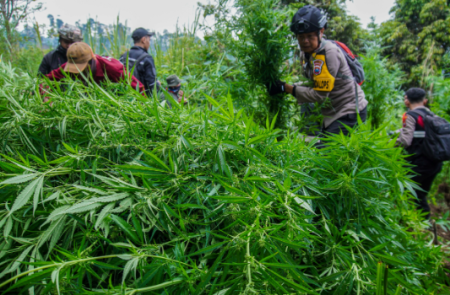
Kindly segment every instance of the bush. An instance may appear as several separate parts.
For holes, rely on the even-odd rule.
[[[283,65],[290,57],[290,48],[291,42],[289,38],[291,35],[287,25],[289,13],[287,9],[283,8],[277,0],[265,0],[256,2],[247,0],[240,0],[234,3],[240,16],[234,25],[235,31],[238,38],[234,43],[235,50],[238,56],[243,62],[249,82],[253,85],[259,85],[265,88],[267,84],[270,85],[281,79],[284,69]],[[289,118],[287,113],[289,109],[288,100],[283,99],[285,95],[281,94],[274,96],[270,96],[264,93],[264,95],[259,95],[256,99],[265,106],[265,112],[270,114],[271,119],[276,117],[276,127],[281,128],[286,128],[286,122]]]
[[[413,185],[407,176],[400,150],[393,147],[386,135],[363,130],[353,132],[351,137],[334,136],[326,140],[328,148],[317,150],[312,143],[305,143],[294,133],[287,134],[282,141],[276,141],[281,131],[274,128],[275,120],[267,121],[266,129],[259,127],[241,111],[235,110],[230,96],[221,101],[206,97],[213,109],[184,107],[173,102],[174,109],[163,108],[156,100],[145,98],[123,84],[101,87],[66,81],[66,93],[59,90],[58,84],[50,84],[49,102],[44,104],[39,93],[32,94],[33,78],[23,76],[24,86],[6,88],[0,98],[12,113],[0,126],[1,150],[0,225],[3,235],[0,245],[1,282],[0,291],[68,294],[83,293],[110,294],[250,294],[337,294],[382,292],[379,286],[386,284],[388,290],[396,290],[400,284],[412,294],[430,294],[444,288],[445,276],[441,265],[443,258],[440,248],[428,246],[419,232],[416,211],[410,211],[408,198]],[[390,271],[383,277],[379,260],[389,265]],[[12,82],[8,76],[2,74],[0,81]]]
[[[365,81],[362,88],[369,103],[368,106],[368,117],[370,119],[374,129],[379,128],[385,121],[393,119],[398,122],[398,119],[391,116],[395,115],[397,109],[403,105],[403,96],[400,89],[402,81],[403,74],[398,67],[389,68],[387,58],[382,58],[380,54],[381,50],[376,44],[371,44],[366,50],[366,55],[362,56],[361,62],[363,66],[365,74]]]

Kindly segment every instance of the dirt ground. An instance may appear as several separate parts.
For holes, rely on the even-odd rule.
[[[450,210],[445,203],[438,203],[437,206],[432,204],[430,204],[431,211],[432,215],[432,217],[441,218],[443,214]],[[444,230],[441,226],[437,225],[436,227],[437,233],[438,236],[442,238],[444,243],[450,242],[450,231],[448,231]]]
[[[439,219],[441,219],[443,215],[450,210],[450,186],[445,183],[441,183],[438,188],[438,194],[442,195],[444,198],[438,201],[437,205],[431,204],[430,205],[432,217]],[[442,238],[444,244],[447,244],[450,240],[450,230],[444,230],[441,226],[437,225],[436,228],[437,235]],[[450,216],[449,219],[450,221]]]
[[[450,205],[448,201],[446,200],[442,200],[442,202],[438,202],[437,205],[431,204],[430,205],[432,217],[440,219],[443,215],[444,214],[450,210],[449,205]],[[450,230],[444,230],[441,226],[437,225],[436,226],[436,233],[439,238],[437,242],[436,239],[435,241],[442,245],[448,245],[450,242]],[[450,261],[445,261],[445,268],[450,271]],[[446,273],[449,278],[450,278],[450,273]],[[444,246],[444,249],[448,247]],[[450,216],[449,219],[450,221]]]

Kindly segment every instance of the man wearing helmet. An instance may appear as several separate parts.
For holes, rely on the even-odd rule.
[[[79,42],[83,40],[81,30],[75,26],[64,24],[59,30],[59,46],[54,50],[45,55],[40,65],[38,72],[42,75],[47,75],[53,70],[57,69],[63,64],[67,62],[67,50],[71,44],[75,42]]]
[[[301,52],[302,74],[314,83],[314,87],[306,87],[299,83],[292,85],[279,81],[269,86],[268,91],[272,95],[285,92],[293,95],[300,104],[317,102],[322,104],[322,114],[324,118],[322,129],[324,133],[332,133],[337,134],[341,132],[348,134],[347,130],[343,125],[354,127],[357,123],[357,113],[365,122],[367,112],[366,108],[368,103],[360,86],[356,82],[342,50],[332,41],[327,40],[323,37],[327,22],[326,16],[317,8],[307,4],[294,15],[291,25],[291,30],[296,36]]]

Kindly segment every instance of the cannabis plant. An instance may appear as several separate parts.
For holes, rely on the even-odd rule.
[[[235,44],[238,55],[243,62],[248,76],[248,82],[254,85],[259,85],[263,87],[270,86],[282,78],[284,65],[290,57],[290,49],[291,41],[288,24],[288,10],[281,5],[277,0],[252,1],[246,0],[239,0],[234,2],[239,14],[235,26],[238,39]],[[287,117],[283,114],[289,107],[282,94],[271,96],[267,95],[258,97],[264,103],[271,118],[277,118],[276,123],[276,127],[285,127]]]
[[[0,125],[0,266],[0,290],[6,294],[22,293],[43,294],[380,294],[380,285],[391,294],[400,287],[408,294],[433,294],[445,288],[446,277],[441,264],[443,259],[441,248],[427,245],[418,229],[417,215],[409,203],[413,186],[401,154],[381,131],[353,130],[350,137],[336,136],[326,139],[325,149],[315,149],[315,143],[305,143],[297,133],[286,133],[282,141],[277,140],[281,131],[275,128],[276,119],[267,120],[263,129],[241,111],[234,108],[231,95],[215,99],[205,96],[208,103],[198,108],[180,105],[174,101],[170,110],[154,98],[143,97],[127,85],[88,85],[66,80],[63,86],[47,81],[34,82],[30,77],[23,76],[20,86],[1,88],[0,99],[10,112]],[[14,80],[2,70],[0,76],[2,83],[12,85]],[[389,271],[380,273],[379,262],[389,265]],[[34,91],[42,82],[46,93]],[[44,95],[50,100],[43,104]]]

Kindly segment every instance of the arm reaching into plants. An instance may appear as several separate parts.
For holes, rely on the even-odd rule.
[[[118,83],[122,80],[126,80],[130,74],[124,70],[122,63],[115,59],[110,57],[104,57],[97,55],[97,66],[103,70],[99,71],[97,70],[94,76],[94,81],[101,82],[105,80],[105,76],[113,82]],[[143,84],[133,76],[131,76],[130,84],[133,89],[138,89],[141,94],[145,95],[145,89]]]
[[[366,108],[368,103],[361,88],[357,83],[362,83],[364,79],[362,67],[345,44],[336,41],[326,40],[324,34],[327,24],[327,15],[315,6],[307,5],[299,9],[294,16],[291,23],[290,29],[296,36],[301,52],[302,73],[306,78],[314,83],[312,87],[307,87],[303,85],[292,85],[284,84],[278,87],[278,91],[282,89],[296,98],[299,104],[306,103],[322,103],[321,111],[323,116],[323,132],[330,133],[349,133],[343,124],[352,127],[358,124],[358,115],[364,123],[366,116]],[[279,81],[276,85],[283,83]]]

